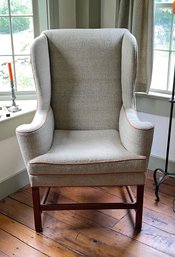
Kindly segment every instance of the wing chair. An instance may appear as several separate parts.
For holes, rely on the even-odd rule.
[[[42,231],[42,212],[52,210],[84,209],[136,209],[135,229],[140,231],[142,224],[143,198],[146,173],[153,135],[153,126],[148,122],[140,122],[135,109],[134,92],[137,67],[137,46],[136,41],[132,34],[126,29],[61,29],[46,31],[34,40],[31,49],[31,60],[37,94],[37,108],[35,116],[31,124],[25,124],[18,127],[16,131],[19,144],[29,177],[30,184],[32,188],[35,228],[37,232]],[[64,187],[105,186],[127,186],[131,200],[129,202],[109,203],[48,204],[45,198],[41,202],[39,188]],[[135,199],[129,186],[137,186]]]

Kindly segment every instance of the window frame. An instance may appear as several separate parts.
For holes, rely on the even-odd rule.
[[[172,58],[173,52],[175,55],[175,48],[174,50],[172,49],[173,35],[173,28],[175,28],[175,23],[174,25],[175,19],[175,13],[174,15],[172,11],[171,24],[171,28],[170,41],[169,48],[167,49],[156,48],[154,45],[153,52],[153,63],[154,61],[154,55],[156,51],[163,52],[167,52],[168,54],[168,67],[166,79],[166,89],[158,89],[150,87],[149,93],[158,93],[166,95],[170,95],[172,91],[168,89],[169,87],[170,79],[171,61],[173,57]],[[156,3],[155,1],[155,12],[157,7],[160,8],[158,7],[172,8],[173,11],[173,2],[168,2],[160,3],[162,2]],[[154,33],[155,31],[155,23],[154,25]],[[154,67],[154,62],[153,65]],[[154,39],[155,41],[155,38]]]
[[[12,56],[11,54],[13,64],[14,64],[16,54],[15,56],[14,51],[14,47],[12,33],[13,33],[12,28],[12,21],[11,21],[13,17],[23,17],[21,16],[33,18],[33,26],[34,38],[40,34],[40,29],[39,24],[40,26],[39,17],[39,13],[38,2],[43,0],[32,0],[32,14],[20,15],[11,14],[11,12],[10,11],[8,15],[0,15],[2,17],[9,17],[10,23],[10,33],[12,48]],[[36,99],[36,91],[34,90],[23,91],[21,90],[16,90],[16,84],[15,87],[15,93],[18,100],[31,100]],[[9,91],[0,91],[0,101],[5,101],[10,100],[11,96],[11,92]],[[14,81],[16,81],[16,75],[14,71]],[[30,54],[25,54],[25,56],[30,57]],[[9,7],[9,0],[8,1],[8,9]],[[13,66],[13,70],[15,69],[14,65]],[[20,56],[22,56],[21,54]]]

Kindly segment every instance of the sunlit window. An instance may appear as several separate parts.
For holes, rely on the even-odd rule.
[[[173,12],[173,0],[155,0],[155,8],[154,31],[154,53],[153,74],[151,88],[151,90],[160,92],[169,93],[171,92],[172,88],[174,72],[175,58],[175,18]]]
[[[30,61],[30,46],[32,41],[34,37],[33,20],[33,15],[32,0],[0,0],[0,93],[9,92],[10,88],[9,77],[7,63],[10,62],[12,63],[15,87],[17,92],[27,92],[34,91],[34,85],[31,68]]]

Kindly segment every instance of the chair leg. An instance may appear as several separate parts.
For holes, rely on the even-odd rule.
[[[42,232],[42,228],[41,213],[42,212],[41,209],[40,200],[39,187],[32,187],[32,191],[33,203],[34,216],[35,228],[36,232]]]
[[[143,201],[144,191],[144,187],[143,185],[141,186],[137,186],[137,202],[136,217],[135,230],[139,232],[140,232],[142,227],[142,223],[143,207]]]

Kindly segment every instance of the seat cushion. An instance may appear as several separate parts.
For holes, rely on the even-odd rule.
[[[54,134],[52,147],[50,149],[47,153],[39,156],[31,160],[28,165],[28,170],[29,174],[34,176],[45,175],[69,175],[78,174],[82,175],[89,174],[100,174],[137,172],[145,172],[146,168],[146,157],[137,155],[126,150],[121,143],[118,131],[110,129],[111,130],[88,130],[84,131],[72,130],[55,130]]]

